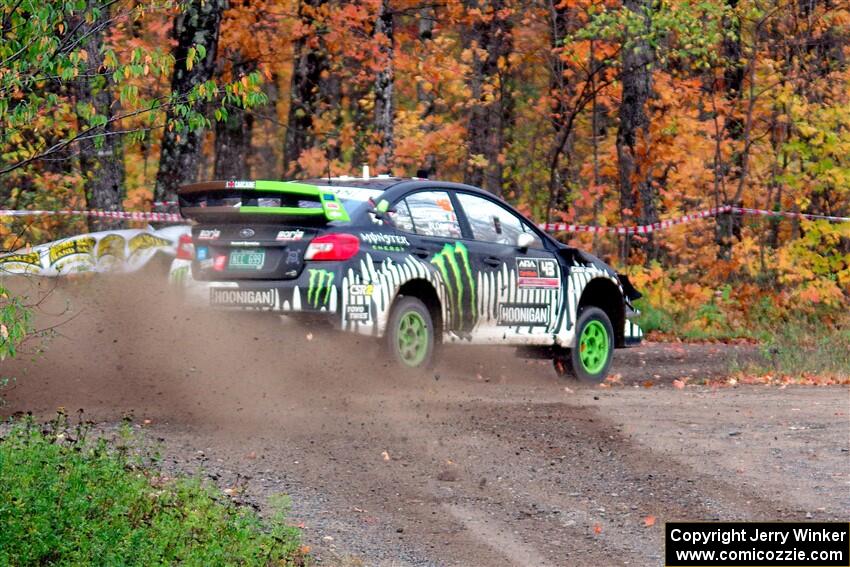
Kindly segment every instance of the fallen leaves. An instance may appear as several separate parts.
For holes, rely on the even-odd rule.
[[[593,526],[593,530],[594,534],[598,535],[602,533],[602,527],[600,523],[595,523]]]
[[[648,516],[644,517],[643,522],[645,527],[651,527],[655,525],[656,521],[656,517],[653,515],[646,515]]]

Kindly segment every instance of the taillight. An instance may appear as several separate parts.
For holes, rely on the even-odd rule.
[[[340,261],[349,259],[358,253],[360,244],[359,240],[355,235],[341,233],[320,236],[312,240],[308,246],[304,256],[306,260],[323,261]]]
[[[191,260],[194,258],[194,246],[191,235],[187,234],[184,234],[179,237],[176,253],[176,259]]]

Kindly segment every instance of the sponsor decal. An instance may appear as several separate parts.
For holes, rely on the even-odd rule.
[[[441,275],[448,294],[450,310],[450,328],[459,331],[470,331],[478,320],[476,293],[476,283],[470,266],[468,251],[464,244],[457,241],[454,246],[446,244],[441,251],[431,259],[431,263],[437,267]]]
[[[309,277],[307,299],[308,305],[317,308],[327,305],[329,300],[335,275],[333,272],[321,269],[308,269]]]
[[[34,266],[41,267],[40,254],[37,252],[31,252],[27,253],[19,253],[7,255],[0,258],[0,265],[7,264],[25,264],[29,266]]]
[[[360,239],[373,245],[377,244],[380,245],[405,246],[405,247],[409,246],[409,242],[406,236],[390,234],[369,232],[370,233],[360,233]]]
[[[548,304],[531,304],[505,303],[499,305],[498,322],[498,326],[549,326],[549,310]]]
[[[96,243],[96,239],[92,237],[84,237],[58,243],[50,247],[49,252],[49,259],[51,265],[66,257],[78,254],[92,255]],[[146,235],[138,235],[141,236],[148,236]]]
[[[228,181],[224,184],[226,188],[248,188],[252,189],[255,188],[255,181]]]
[[[175,269],[169,273],[169,282],[172,284],[182,284],[187,283],[189,276],[189,266],[182,266]]]
[[[304,236],[304,230],[282,230],[277,233],[276,237],[276,241],[283,241],[287,242],[296,241],[300,241]]]
[[[299,262],[300,251],[294,250],[296,251],[288,251],[286,261],[287,264],[298,264]]]
[[[115,234],[104,236],[98,243],[96,255],[99,260],[106,256],[110,256],[119,260],[124,260],[125,256],[125,240],[123,236]]]
[[[517,257],[516,262],[519,288],[556,288],[560,287],[560,281],[558,277],[558,270],[556,261],[551,259],[541,258]]]
[[[350,305],[346,306],[346,319],[350,321],[367,321],[371,319],[370,305],[367,304],[363,305]]]
[[[219,229],[204,229],[199,231],[198,236],[198,240],[215,240],[219,238],[221,233]]]
[[[393,252],[397,252],[404,251],[410,244],[406,236],[381,233],[360,233],[360,238],[371,245],[374,249]]]
[[[258,306],[273,307],[275,304],[275,290],[271,289],[261,290],[254,290],[210,287],[210,301],[211,305],[224,306]]]
[[[374,289],[374,284],[350,284],[349,287],[349,294],[353,296],[372,296]]]
[[[226,268],[227,256],[223,255],[219,255],[214,258],[213,265],[213,269],[216,271],[224,271]]]
[[[255,235],[255,231],[253,229],[249,228],[244,228],[239,231],[239,233],[240,237],[245,238],[249,238]]]
[[[138,252],[152,248],[165,247],[169,247],[174,246],[172,242],[166,239],[146,233],[140,233],[129,240],[128,248],[129,247],[131,256]]]
[[[199,246],[196,250],[196,256],[199,261],[207,260],[210,256],[209,249],[207,246]]]
[[[261,243],[256,241],[232,241],[229,245],[234,246],[256,247],[261,245]]]
[[[533,258],[516,258],[518,277],[525,278],[534,278],[539,277],[539,272],[537,259]]]

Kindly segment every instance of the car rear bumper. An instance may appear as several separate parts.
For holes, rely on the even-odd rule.
[[[194,279],[189,268],[192,262],[185,260],[174,260],[169,277],[171,284],[181,291],[185,302],[194,307],[233,311],[266,311],[284,314],[300,314],[306,316],[322,316],[334,319],[339,312],[342,282],[339,276],[341,266],[335,265],[324,268],[307,268],[295,279],[281,280],[205,281]]]

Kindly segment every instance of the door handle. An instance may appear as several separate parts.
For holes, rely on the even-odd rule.
[[[412,247],[410,250],[411,253],[418,257],[422,258],[426,258],[430,255],[430,251],[426,248],[422,247]]]
[[[483,262],[487,265],[493,267],[498,267],[502,264],[502,260],[500,258],[493,256],[488,256],[483,259]]]

